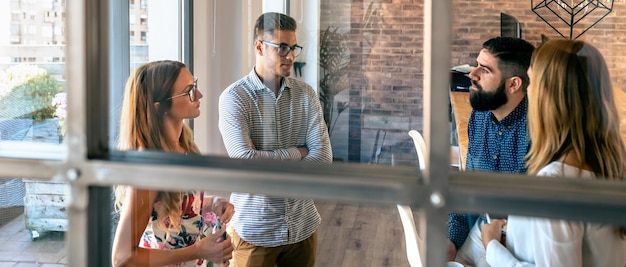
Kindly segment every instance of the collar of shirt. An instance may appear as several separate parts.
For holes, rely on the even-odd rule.
[[[492,122],[501,124],[506,127],[514,126],[512,125],[522,119],[523,119],[527,116],[528,102],[527,97],[526,95],[523,99],[514,110],[500,121],[498,123],[498,121],[494,115],[490,111]]]
[[[494,120],[493,114],[489,111],[477,111],[473,110],[468,123],[468,150],[466,156],[466,170],[481,170],[486,171],[522,173],[526,172],[525,161],[524,157],[528,151],[529,143],[529,139],[527,133],[527,98],[524,99],[514,110],[501,121]]]
[[[271,92],[272,90],[265,85],[257,74],[254,66],[251,71],[248,75],[248,79],[253,89],[258,90],[267,90]],[[288,77],[284,77],[286,78],[283,78],[281,83],[280,92],[281,92],[286,89],[288,89],[292,87],[292,81]]]

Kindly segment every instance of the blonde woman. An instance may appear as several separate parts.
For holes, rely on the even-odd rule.
[[[226,226],[212,234],[213,227],[218,216],[223,223],[228,223],[234,212],[233,205],[224,199],[208,196],[199,191],[181,192],[168,192],[122,186],[117,186],[116,191],[116,207],[121,213],[113,244],[112,261],[114,266],[206,266],[210,262],[226,263],[232,256],[232,246],[230,238],[222,239]],[[187,69],[183,63],[175,61],[158,61],[145,64],[136,69],[127,81],[121,113],[118,146],[120,150],[157,150],[185,154],[199,154],[199,150],[193,141],[191,131],[184,123],[184,119],[197,118],[200,114],[199,105],[202,94],[197,88],[197,81]]]
[[[533,54],[528,72],[531,80],[528,90],[529,106],[528,119],[531,145],[527,158],[528,173],[532,175],[584,179],[597,179],[623,181],[626,177],[626,151],[621,137],[617,110],[613,100],[613,91],[607,66],[600,52],[589,43],[573,40],[551,40],[540,46]],[[565,266],[569,267],[584,266],[624,266],[625,228],[593,223],[518,216],[509,216],[507,221],[496,220],[482,226],[482,241],[486,250],[486,260],[492,266]],[[499,243],[503,224],[507,225],[506,245]]]

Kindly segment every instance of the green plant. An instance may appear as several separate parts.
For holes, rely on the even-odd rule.
[[[329,133],[332,133],[337,118],[333,119],[333,114],[335,107],[333,104],[335,95],[348,87],[348,74],[346,70],[350,61],[350,50],[344,34],[339,32],[337,27],[329,26],[325,30],[320,32],[320,40],[319,63],[322,73],[322,77],[319,83],[320,90],[319,94],[319,98],[322,104],[324,117]],[[345,110],[348,106],[348,102],[337,102],[337,117]]]
[[[319,63],[321,70],[321,78],[319,82],[319,93],[325,119],[329,133],[331,135],[339,115],[349,107],[349,102],[334,101],[335,96],[340,92],[349,88],[349,82],[347,69],[350,62],[351,53],[347,35],[340,32],[338,27],[329,26],[324,30],[320,31],[320,40]],[[384,23],[383,18],[383,11],[379,3],[375,3],[375,1],[371,1],[358,22],[362,25],[365,42],[369,46],[373,46],[375,35],[368,30],[375,29]],[[336,111],[336,117],[333,118],[334,111]]]
[[[61,92],[61,87],[56,79],[52,78],[46,70],[37,66],[32,65],[20,64],[11,67],[0,73],[0,107],[0,118],[31,118],[35,120],[42,120],[54,117],[55,108],[52,104],[52,100],[57,93]]]

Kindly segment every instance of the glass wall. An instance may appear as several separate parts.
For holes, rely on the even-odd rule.
[[[50,163],[57,163],[65,157],[65,148],[60,145],[66,132],[67,100],[66,94],[67,78],[65,69],[66,57],[67,31],[66,22],[67,14],[64,1],[55,0],[43,1],[22,1],[14,0],[0,2],[0,104],[2,108],[0,112],[0,155],[3,169],[0,181],[0,238],[4,242],[13,244],[0,251],[0,262],[12,262],[19,263],[34,262],[63,263],[67,261],[64,245],[64,233],[68,228],[65,206],[69,190],[66,184],[54,178],[55,172]],[[34,242],[42,241],[50,245],[48,250],[44,250]]]
[[[7,149],[18,148],[27,148],[34,145],[48,149],[60,149],[53,147],[62,141],[65,129],[66,105],[65,87],[67,78],[65,74],[64,66],[66,59],[65,53],[66,13],[63,1],[50,0],[41,2],[29,1],[3,1],[1,13],[3,29],[0,33],[0,83],[0,102],[3,107],[0,117],[0,135],[1,145]],[[25,156],[37,157],[36,154],[21,153]]]
[[[516,1],[475,2],[462,0],[446,1],[295,1],[167,1],[55,1],[12,0],[2,2],[0,58],[3,91],[10,92],[29,87],[25,73],[38,75],[34,81],[45,81],[44,93],[12,98],[0,119],[13,123],[2,131],[1,188],[14,197],[2,203],[0,236],[21,242],[9,250],[0,250],[0,263],[33,261],[72,266],[110,266],[111,237],[117,218],[112,214],[110,185],[128,185],[159,190],[201,190],[226,197],[232,192],[246,192],[276,196],[313,198],[322,217],[317,266],[343,266],[360,261],[363,265],[409,266],[405,240],[406,229],[397,204],[412,206],[420,254],[425,266],[444,266],[446,250],[446,219],[449,211],[536,216],[616,224],[624,224],[625,185],[619,183],[543,178],[517,175],[458,171],[451,146],[458,146],[455,116],[450,116],[450,67],[467,64],[474,66],[483,41],[501,34],[501,11],[518,20],[523,38],[538,46],[542,37],[562,38],[523,3]],[[333,164],[320,168],[300,162],[235,160],[227,158],[217,123],[217,98],[228,85],[250,72],[254,64],[252,25],[261,12],[272,10],[291,14],[298,23],[297,42],[305,48],[296,60],[302,68],[291,73],[294,78],[307,82],[319,93],[333,149]],[[196,156],[151,152],[117,152],[115,146],[122,89],[130,72],[142,63],[162,59],[180,60],[189,65],[202,93],[201,116],[193,121],[194,137],[203,154]],[[598,46],[607,60],[618,93],[622,93],[621,39],[619,10],[626,8],[624,2],[616,1],[614,11],[580,37]],[[47,222],[64,228],[32,230],[30,213],[53,210],[61,219]],[[408,130],[416,130],[424,137],[424,166],[418,166],[418,153]],[[36,99],[46,108],[28,109]],[[65,102],[56,101],[54,96],[65,93]],[[24,78],[20,84],[14,77]]]

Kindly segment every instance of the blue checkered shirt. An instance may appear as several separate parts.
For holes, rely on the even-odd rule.
[[[514,173],[526,173],[525,158],[530,145],[530,141],[527,130],[527,119],[528,101],[526,96],[512,112],[500,121],[495,118],[491,111],[472,111],[468,124],[468,150],[466,158],[466,171],[480,171]],[[452,212],[448,217],[448,236],[458,249],[463,244],[479,215]]]

